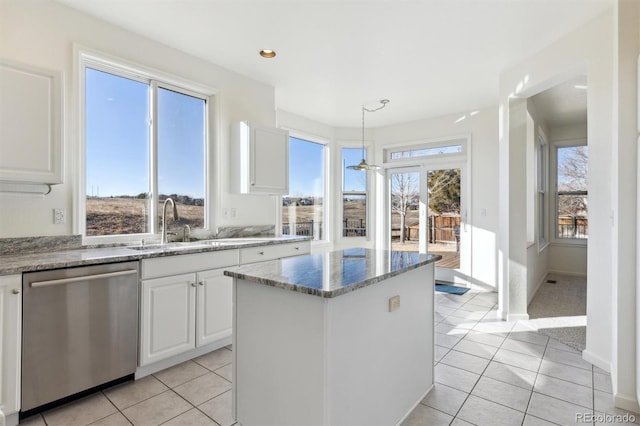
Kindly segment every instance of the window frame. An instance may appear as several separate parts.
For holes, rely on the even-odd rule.
[[[323,231],[323,239],[311,239],[311,245],[320,245],[330,243],[333,227],[330,218],[333,216],[331,215],[332,203],[330,197],[331,196],[330,173],[331,167],[330,163],[331,155],[331,146],[330,141],[321,137],[298,131],[298,130],[282,127],[289,132],[289,144],[292,138],[302,140],[311,143],[315,143],[323,146],[323,189],[323,208],[322,215]],[[278,227],[280,234],[282,231],[283,225],[282,202],[283,198],[291,194],[286,194],[279,197]],[[289,162],[292,157],[289,149]],[[291,185],[289,185],[289,192],[291,189]],[[290,176],[291,171],[289,170],[289,180]],[[289,234],[282,234],[283,235],[291,235]],[[286,165],[289,168],[289,164]]]
[[[564,238],[558,236],[558,218],[559,196],[561,191],[558,190],[558,149],[584,146],[588,148],[588,143],[586,139],[567,139],[569,140],[554,141],[552,144],[552,164],[549,165],[553,168],[553,173],[550,172],[550,176],[553,180],[554,194],[554,200],[552,213],[554,218],[550,221],[553,226],[553,231],[551,235],[552,241],[555,245],[564,244],[574,246],[586,246],[588,243],[588,233],[586,238]],[[588,196],[588,186],[584,195]],[[587,171],[587,183],[588,181],[588,169]]]
[[[217,128],[217,89],[151,68],[74,44],[74,51],[78,113],[77,130],[77,155],[74,159],[76,164],[77,200],[73,209],[77,212],[73,226],[81,236],[83,244],[131,243],[143,240],[159,240],[160,235],[158,187],[157,128],[157,89],[162,88],[205,100],[204,113],[205,120],[203,153],[204,179],[204,230],[208,232],[215,227],[211,207],[220,194],[210,184],[216,158],[212,148],[215,142],[212,128]],[[150,89],[149,96],[150,121],[149,126],[149,168],[150,190],[152,194],[149,211],[149,232],[144,233],[90,236],[86,236],[86,114],[85,107],[86,67],[117,76],[148,84]]]
[[[536,130],[535,148],[536,152],[536,213],[538,217],[536,219],[537,242],[539,252],[543,251],[550,243],[549,232],[549,176],[550,172],[549,161],[549,145],[543,132],[538,127]]]
[[[399,145],[388,146],[384,148],[384,155],[385,163],[391,167],[396,163],[400,163],[404,164],[411,163],[415,163],[427,161],[440,161],[444,162],[459,158],[468,157],[469,135],[453,135],[447,137],[425,140],[418,140]],[[461,146],[461,150],[457,152],[434,155],[417,156],[404,158],[392,158],[392,154],[401,151],[416,151],[422,149],[432,149],[443,148],[457,145]]]
[[[344,236],[343,228],[344,224],[344,186],[343,151],[345,149],[355,149],[362,150],[362,145],[358,145],[355,142],[351,144],[349,143],[341,144],[338,148],[339,163],[340,167],[339,191],[340,199],[338,203],[336,230],[338,234],[338,240],[344,242],[367,242],[371,240],[371,210],[372,206],[371,187],[371,173],[364,171],[366,180],[364,193],[366,202],[365,211],[365,236]],[[371,164],[370,148],[365,145],[365,160]]]

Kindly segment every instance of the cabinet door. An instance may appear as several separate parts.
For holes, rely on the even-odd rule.
[[[141,328],[140,366],[142,366],[186,351],[195,348],[196,273],[145,280],[142,281]]]
[[[14,275],[0,277],[0,410],[6,415],[15,414],[19,409],[20,384],[21,336],[21,296],[22,280],[21,275]]]
[[[271,128],[251,125],[250,152],[250,161],[249,192],[254,193],[281,194],[288,194],[288,187],[289,141],[288,132],[275,128]]]
[[[196,330],[197,334],[196,343],[199,346],[214,342],[220,339],[231,336],[232,332],[232,292],[233,278],[223,275],[224,269],[217,269],[198,273],[198,294],[197,321]]]
[[[62,79],[62,73],[0,60],[0,136],[0,181],[56,184],[62,182],[62,124],[63,120]]]

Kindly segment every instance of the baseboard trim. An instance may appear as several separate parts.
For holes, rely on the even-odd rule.
[[[633,396],[629,396],[620,394],[616,394],[614,397],[614,403],[615,407],[620,408],[624,410],[631,411],[635,413],[640,413],[640,407],[637,401]]]
[[[529,320],[529,315],[527,314],[508,314],[507,317],[507,321],[511,322],[512,321],[524,321]]]
[[[539,290],[542,285],[546,280],[548,276],[548,274],[547,272],[537,284],[534,291],[532,293],[528,299],[527,306],[529,305]]]
[[[587,349],[582,351],[582,358],[586,361],[609,373],[611,372],[611,363],[603,358],[595,354]]]
[[[135,373],[135,380],[138,380],[144,377],[157,372],[176,365],[215,350],[219,349],[232,343],[232,335],[214,342],[188,351],[147,365],[138,367]]]
[[[572,276],[578,277],[587,278],[587,274],[585,273],[575,272],[556,270],[548,270],[548,274],[556,274]]]
[[[396,425],[396,426],[400,426],[409,416],[425,397],[431,392],[435,385],[431,384],[426,392],[418,400]]]

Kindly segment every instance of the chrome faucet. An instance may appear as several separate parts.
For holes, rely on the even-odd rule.
[[[190,242],[190,236],[191,230],[190,225],[186,224],[183,229],[183,242]]]
[[[161,240],[161,244],[166,244],[168,241],[166,227],[166,208],[168,203],[172,204],[173,210],[173,216],[175,221],[179,219],[177,210],[176,206],[174,202],[171,198],[167,198],[163,203],[162,216],[162,227]]]

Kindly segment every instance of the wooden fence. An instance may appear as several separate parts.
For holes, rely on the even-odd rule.
[[[461,222],[461,218],[458,216],[437,216],[433,215],[428,217],[428,226],[427,237],[429,243],[456,243],[459,238],[459,231]],[[408,240],[419,240],[419,225],[415,224],[407,227],[407,231],[406,235]],[[398,237],[399,237],[399,231],[391,234]]]

